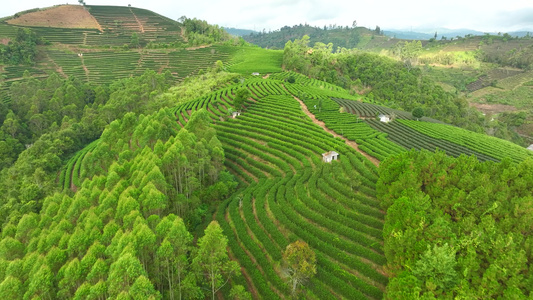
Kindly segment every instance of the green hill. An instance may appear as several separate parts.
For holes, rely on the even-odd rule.
[[[531,247],[532,170],[533,152],[511,142],[453,126],[434,118],[449,119],[461,125],[474,115],[464,104],[426,78],[418,68],[376,55],[352,50],[333,55],[323,44],[309,49],[305,39],[289,43],[286,51],[263,49],[224,35],[220,28],[195,19],[170,20],[148,11],[127,7],[87,6],[81,13],[90,13],[103,29],[40,27],[19,31],[19,25],[1,24],[2,34],[13,42],[4,46],[2,72],[5,102],[0,102],[0,295],[7,299],[176,299],[325,299],[500,298],[525,299],[532,296]],[[390,42],[384,37],[367,35],[361,42],[369,47]],[[301,72],[282,71],[282,63]],[[496,70],[491,76],[504,76]]]
[[[506,157],[518,163],[533,158],[533,153],[511,143],[474,133],[428,119],[417,121],[408,113],[354,100],[343,99],[352,97],[340,88],[293,73],[277,73],[266,79],[249,78],[242,84],[232,85],[176,107],[173,112],[178,123],[183,126],[198,110],[207,110],[225,152],[225,165],[238,182],[238,190],[229,198],[218,206],[215,215],[228,237],[231,252],[243,268],[243,277],[236,282],[247,285],[257,297],[272,299],[283,298],[288,292],[279,266],[283,249],[291,242],[298,239],[306,241],[317,253],[317,276],[307,284],[307,297],[328,298],[332,293],[348,299],[356,295],[361,298],[382,299],[388,277],[383,275],[384,258],[382,244],[383,213],[379,209],[379,201],[376,197],[377,168],[364,155],[369,155],[380,160],[413,149],[443,150],[450,156],[472,155],[482,161],[498,161]],[[80,184],[97,158],[84,159],[83,156],[96,155],[93,144],[71,159],[69,174],[74,170],[77,183],[66,181],[64,185],[67,190]],[[234,101],[237,88],[245,86],[252,95],[247,101],[243,113],[234,119],[228,116],[228,110]],[[330,150],[340,153],[340,161],[330,165],[321,161],[321,154]],[[397,119],[389,123],[382,123],[375,120],[376,113],[397,114]],[[327,126],[322,129],[303,112],[301,108],[312,113]],[[335,138],[323,129],[331,130],[342,138]],[[340,106],[348,108],[349,113],[339,113]],[[295,83],[287,83],[288,77],[296,77]],[[305,100],[300,104],[296,99],[304,94]],[[322,100],[322,110],[314,108]]]
[[[11,66],[7,64],[0,68],[2,83],[0,87],[0,99],[8,102],[10,85],[22,79],[23,72],[27,69],[30,77],[43,78],[55,71],[65,77],[75,76],[81,80],[100,84],[109,83],[113,80],[142,74],[147,68],[159,73],[170,72],[174,79],[178,81],[214,66],[215,62],[219,60],[228,65],[232,64],[235,48],[221,45],[212,45],[208,37],[203,45],[190,45],[187,31],[181,23],[147,10],[130,7],[106,6],[84,6],[85,10],[76,10],[76,13],[83,14],[89,13],[97,22],[99,29],[74,28],[75,24],[68,28],[49,27],[56,24],[33,24],[26,22],[24,26],[10,24],[10,19],[0,22],[0,38],[13,41],[21,29],[30,30],[44,42],[36,46],[36,55],[32,62],[25,65]],[[49,19],[63,17],[62,5],[39,11],[39,13],[48,13]],[[222,36],[231,44],[238,40]],[[27,12],[28,15],[37,12]]]
[[[245,40],[264,48],[283,49],[287,41],[291,41],[295,39],[299,39],[306,35],[310,37],[313,43],[318,42],[325,43],[323,44],[333,43],[335,47],[354,48],[358,46],[365,38],[365,37],[373,34],[380,35],[380,32],[374,32],[362,27],[353,28],[349,27],[337,26],[326,27],[322,28],[299,24],[292,27],[285,26],[278,30],[271,32],[266,32],[252,33],[242,36]]]

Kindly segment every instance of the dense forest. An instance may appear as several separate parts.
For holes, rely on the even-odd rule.
[[[203,295],[201,287],[205,285],[210,294],[221,288],[230,276],[237,274],[238,264],[229,260],[225,246],[226,240],[217,222],[212,222],[205,231],[205,236],[198,240],[197,246],[193,246],[193,236],[186,230],[196,225],[211,203],[227,196],[235,185],[229,175],[224,172],[224,154],[215,132],[210,126],[205,111],[196,113],[185,128],[180,129],[169,110],[162,110],[149,117],[128,113],[120,120],[113,121],[103,134],[92,156],[83,160],[84,177],[88,178],[72,197],[66,191],[45,198],[39,213],[27,213],[17,222],[13,216],[8,224],[4,224],[0,244],[1,279],[0,294],[8,299],[50,298],[57,299],[86,299],[117,298],[158,299],[162,294],[166,298],[197,298]]]
[[[410,151],[384,161],[379,169],[380,177],[376,188],[383,207],[387,212],[384,228],[385,251],[389,272],[394,275],[387,288],[387,299],[454,299],[458,298],[523,299],[530,297],[533,284],[532,254],[533,240],[532,234],[533,226],[531,211],[533,204],[533,161],[529,159],[519,164],[514,164],[506,160],[499,163],[487,162],[481,163],[474,157],[451,158],[442,152]]]
[[[242,36],[247,42],[252,43],[264,48],[283,49],[287,41],[298,39],[306,35],[310,37],[314,42],[333,43],[336,47],[355,48],[358,44],[360,40],[360,31],[368,31],[363,28],[333,25],[325,26],[323,28],[300,24],[291,27],[285,26],[278,30],[271,32],[264,31],[257,33],[252,33]],[[381,32],[378,26],[373,33],[380,35]]]
[[[80,149],[100,136],[106,125],[130,112],[144,113],[153,109],[155,92],[168,89],[170,83],[168,75],[148,71],[143,76],[116,81],[108,87],[88,84],[74,78],[63,79],[53,74],[43,81],[30,77],[21,82],[14,83],[11,87],[12,100],[0,118],[4,122],[0,128],[2,160],[2,169],[0,173],[1,191],[5,198],[0,208],[2,223],[6,222],[10,214],[16,212],[20,214],[39,211],[43,197],[52,193],[57,189],[55,182],[56,174],[64,162]]]

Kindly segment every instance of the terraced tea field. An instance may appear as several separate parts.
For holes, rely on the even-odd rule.
[[[349,144],[333,136],[311,120],[297,99],[305,94],[303,105],[330,129],[359,144],[359,150],[381,159],[409,149],[440,149],[453,156],[464,154],[475,155],[481,160],[499,160],[509,155],[515,161],[533,156],[520,147],[447,125],[413,120],[409,113],[398,113],[398,118],[390,123],[381,123],[373,118],[361,119],[355,113],[339,113],[340,104],[362,114],[373,115],[377,112],[392,112],[385,108],[366,103],[339,98],[331,99],[332,95],[350,97],[338,87],[311,80],[293,73],[271,74],[267,79],[249,77],[243,84],[233,84],[198,99],[181,104],[173,109],[178,125],[184,126],[194,111],[204,109],[208,111],[225,152],[225,165],[239,183],[238,190],[228,199],[219,205],[214,216],[222,226],[228,239],[231,255],[241,264],[243,276],[235,279],[235,283],[245,285],[255,296],[265,299],[285,299],[290,292],[283,276],[280,264],[282,252],[288,244],[296,240],[306,241],[317,254],[317,275],[306,284],[304,294],[308,299],[381,299],[388,280],[383,267],[385,263],[382,233],[384,215],[375,196],[377,167]],[[91,144],[71,159],[59,179],[65,188],[76,189],[83,181],[85,157],[90,157],[95,144]],[[241,115],[234,119],[228,116],[236,91],[242,86],[248,87],[252,95],[245,103],[246,108]],[[331,150],[340,152],[340,159],[330,164],[322,162],[322,153]],[[283,81],[286,77],[297,75],[297,80],[293,84]],[[321,109],[314,108],[321,101]]]
[[[108,83],[112,80],[141,74],[147,69],[163,72],[168,69],[178,81],[190,75],[212,66],[219,59],[229,64],[230,55],[234,50],[223,46],[195,50],[175,49],[162,51],[129,49],[123,47],[130,44],[133,32],[137,34],[141,43],[178,43],[183,41],[181,29],[178,22],[150,11],[138,8],[110,6],[87,6],[83,8],[79,6],[67,5],[54,7],[23,15],[17,19],[13,19],[13,25],[0,22],[0,40],[14,39],[19,28],[29,27],[49,45],[38,47],[40,53],[36,66],[4,67],[0,72],[5,78],[6,83],[0,86],[0,100],[9,101],[9,87],[11,83],[21,79],[23,72],[27,69],[31,76],[41,78],[52,72],[57,72],[64,76],[75,76],[82,80],[98,83]],[[65,15],[70,17],[60,25],[56,19],[62,20]]]

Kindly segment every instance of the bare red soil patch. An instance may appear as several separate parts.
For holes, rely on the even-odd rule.
[[[96,20],[83,6],[75,5],[61,5],[35,12],[25,14],[17,18],[8,20],[7,23],[13,25],[29,26],[46,27],[69,28],[99,29],[97,30],[103,31],[100,25]]]
[[[470,103],[470,106],[474,107],[480,111],[486,114],[494,114],[504,112],[515,111],[517,110],[514,106],[501,104],[496,104],[476,103]]]

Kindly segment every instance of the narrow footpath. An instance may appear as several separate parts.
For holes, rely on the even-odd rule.
[[[379,160],[374,157],[363,151],[359,148],[357,143],[354,141],[349,140],[343,136],[338,134],[332,130],[326,127],[325,123],[317,119],[316,118],[308,109],[304,102],[298,98],[294,96],[293,96],[300,104],[305,114],[310,117],[313,122],[323,128],[326,132],[331,133],[334,137],[338,137],[342,139],[346,142],[346,144],[350,146],[360,153],[373,163],[376,167],[379,167]]]

